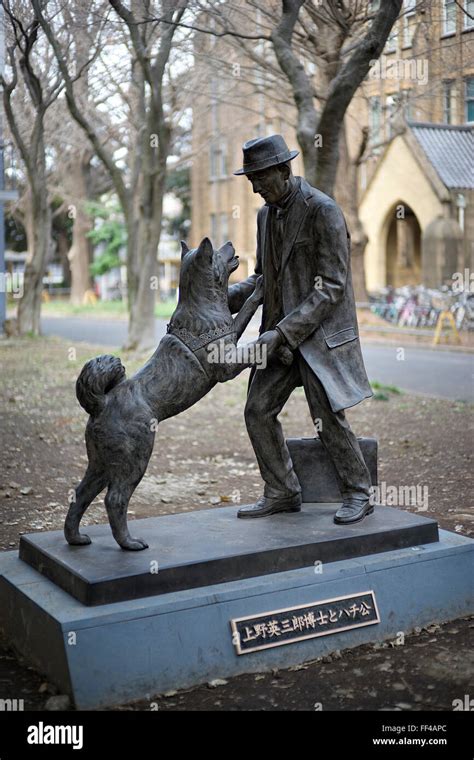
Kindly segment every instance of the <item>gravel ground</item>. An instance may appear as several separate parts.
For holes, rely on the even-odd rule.
[[[83,437],[86,415],[75,400],[74,383],[84,361],[101,352],[98,348],[57,339],[4,340],[0,344],[0,370],[4,379],[0,390],[0,427],[2,434],[0,481],[0,550],[16,549],[22,532],[61,529],[67,509],[67,494],[82,478],[86,462]],[[473,668],[468,639],[472,637],[472,620],[464,620],[409,635],[403,646],[361,647],[289,671],[238,677],[213,690],[205,686],[157,700],[160,710],[272,709],[311,710],[320,702],[326,710],[365,709],[452,709],[452,700],[467,694]],[[231,382],[217,386],[196,407],[161,424],[148,472],[132,498],[129,513],[135,518],[250,502],[261,494],[262,485],[243,419],[248,372]],[[473,534],[472,485],[472,406],[462,403],[416,397],[381,388],[374,398],[348,411],[348,419],[358,436],[375,436],[379,442],[379,480],[394,486],[420,486],[428,490],[428,502],[400,506],[437,519],[441,527],[468,536]],[[4,647],[0,649],[0,698],[7,693],[24,696],[28,709],[40,709],[55,689],[22,663]],[[315,435],[302,390],[297,389],[280,415],[287,437]],[[90,507],[82,524],[106,522],[102,493]],[[144,357],[120,353],[130,374],[142,364]],[[151,709],[147,701],[123,709]]]

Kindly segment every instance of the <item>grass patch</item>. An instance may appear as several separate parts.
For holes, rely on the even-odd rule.
[[[377,381],[373,381],[371,384],[372,389],[377,391],[386,392],[392,393],[397,395],[401,395],[402,391],[396,386],[383,384]]]
[[[373,400],[385,401],[389,401],[389,396],[385,393],[379,392],[381,391],[376,391],[373,396]]]
[[[170,300],[157,303],[155,307],[155,316],[159,318],[167,318],[171,316],[176,308],[177,304],[176,300]]]
[[[393,385],[387,385],[376,381],[371,382],[371,387],[374,391],[373,400],[385,401],[389,401],[390,398],[389,393],[397,395],[401,395],[402,391],[397,387]]]

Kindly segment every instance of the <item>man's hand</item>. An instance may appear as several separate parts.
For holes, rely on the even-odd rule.
[[[283,339],[281,335],[278,330],[269,330],[264,333],[260,336],[256,342],[261,345],[266,347],[265,352],[266,350],[267,360],[273,357],[277,352],[279,348],[283,343]]]

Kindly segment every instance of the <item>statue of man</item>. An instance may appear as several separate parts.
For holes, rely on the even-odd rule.
[[[257,277],[263,274],[263,315],[258,342],[266,352],[267,367],[252,369],[245,412],[246,425],[265,485],[264,494],[255,504],[243,506],[238,513],[239,518],[257,518],[301,509],[301,489],[283,434],[278,415],[294,389],[303,385],[310,412],[322,442],[336,469],[343,500],[333,519],[339,524],[352,524],[365,518],[375,507],[369,502],[371,479],[357,440],[346,419],[344,410],[372,395],[361,354],[350,264],[350,238],[343,214],[334,200],[313,187],[302,178],[293,176],[290,162],[299,152],[289,149],[281,135],[248,140],[243,147],[243,168],[234,174],[246,176],[265,203],[257,216],[257,248],[255,274],[229,288],[229,305],[232,312],[237,312],[254,288]],[[287,349],[286,354],[292,361],[282,362],[282,346]]]

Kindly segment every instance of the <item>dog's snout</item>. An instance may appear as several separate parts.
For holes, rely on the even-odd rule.
[[[235,256],[235,250],[233,245],[231,241],[228,241],[222,246],[221,251],[229,260]]]

